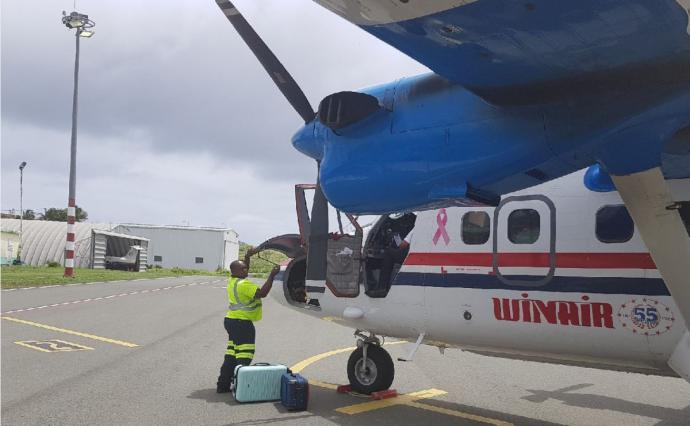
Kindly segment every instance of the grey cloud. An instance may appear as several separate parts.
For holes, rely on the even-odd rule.
[[[188,2],[152,1],[147,2],[79,0],[76,7],[96,21],[96,36],[82,42],[80,81],[78,201],[97,196],[86,190],[116,190],[120,181],[133,188],[143,172],[122,166],[122,162],[138,162],[145,166],[160,167],[172,174],[202,174],[212,188],[218,176],[231,180],[233,170],[243,170],[245,189],[251,192],[250,203],[244,203],[242,214],[257,217],[256,223],[273,220],[274,229],[286,221],[271,215],[259,196],[273,197],[273,208],[292,214],[292,183],[314,181],[315,164],[291,148],[290,138],[302,123],[219,10],[213,0]],[[30,157],[31,179],[41,179],[41,188],[33,188],[33,195],[42,194],[38,207],[64,203],[68,160],[74,49],[74,36],[60,24],[60,10],[71,10],[73,1],[50,1],[27,0],[2,2],[2,146],[3,208],[18,205],[15,192],[16,163]],[[304,0],[241,1],[235,3],[298,81],[315,108],[322,97],[336,91],[364,87],[426,70],[420,65],[315,4]],[[165,183],[165,176],[147,176],[143,201],[151,212],[158,211],[156,203],[176,200],[180,188],[190,189],[183,181],[175,181],[178,187]],[[198,205],[206,213],[193,213],[211,225],[223,214],[212,213],[227,199],[219,188],[205,200],[189,194],[194,203],[174,204],[177,211],[186,211],[188,205]],[[116,214],[129,215],[137,209],[104,209],[96,217],[117,221]],[[108,198],[92,198],[95,204],[107,206]],[[187,167],[174,162],[174,156],[187,159]],[[131,156],[117,156],[118,151],[130,150]],[[117,203],[134,204],[130,199],[118,198]],[[158,217],[149,215],[156,224],[169,216]],[[212,158],[212,167],[201,158]],[[80,203],[95,214],[93,206]]]

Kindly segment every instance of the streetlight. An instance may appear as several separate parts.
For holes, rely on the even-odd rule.
[[[70,163],[69,189],[68,206],[68,221],[65,251],[65,267],[64,276],[74,278],[74,262],[75,240],[74,227],[76,212],[76,203],[75,199],[76,187],[77,117],[79,55],[80,37],[91,37],[94,33],[93,29],[95,22],[91,21],[87,15],[73,11],[68,15],[63,11],[62,23],[69,29],[76,29],[75,33],[76,45],[74,76],[73,109],[72,116],[71,148]]]
[[[19,164],[20,178],[20,223],[19,240],[19,244],[17,254],[17,264],[21,265],[21,251],[22,247],[23,225],[23,171],[28,162],[24,161]]]

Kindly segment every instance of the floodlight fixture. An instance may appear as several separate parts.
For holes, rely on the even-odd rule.
[[[65,11],[63,11],[63,16],[62,20],[63,24],[67,26],[67,28],[72,29],[85,29],[92,28],[95,24],[95,22],[91,21],[86,14],[82,14],[74,11],[67,15]]]

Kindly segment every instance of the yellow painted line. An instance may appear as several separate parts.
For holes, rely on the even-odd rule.
[[[299,362],[291,367],[290,368],[294,374],[300,372],[307,367],[325,358],[336,355],[345,352],[355,351],[356,347],[348,347],[331,351],[316,355],[304,360]],[[386,343],[386,346],[390,345],[406,343],[408,342],[404,341],[396,341],[394,342]]]
[[[513,423],[503,421],[482,416],[471,414],[456,410],[448,409],[427,404],[413,401],[405,404],[405,405],[417,408],[442,414],[461,418],[497,426],[513,426]]]
[[[54,331],[83,337],[95,340],[114,344],[132,348],[140,346],[136,344],[123,341],[117,340],[80,332],[72,330],[55,327],[48,325],[33,322],[15,318],[3,316],[2,315],[1,319],[23,324]]]
[[[338,385],[325,382],[318,381],[309,379],[309,385],[328,389],[333,390],[337,390],[338,386]]]
[[[338,412],[351,415],[358,414],[397,405],[406,405],[418,399],[429,398],[446,394],[448,392],[436,389],[425,390],[401,395],[391,398],[366,402],[343,407],[336,409]]]

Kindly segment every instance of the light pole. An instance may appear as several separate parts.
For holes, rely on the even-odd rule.
[[[19,164],[20,176],[20,221],[19,242],[17,254],[17,264],[21,265],[21,251],[22,247],[23,227],[23,171],[28,162],[24,161]]]
[[[71,139],[70,162],[69,188],[68,205],[68,217],[67,234],[65,250],[65,266],[64,277],[74,277],[74,262],[75,240],[74,227],[76,212],[76,173],[77,129],[78,83],[80,37],[91,37],[94,33],[93,28],[96,24],[89,19],[87,15],[76,12],[72,12],[68,15],[63,11],[62,23],[69,29],[76,29],[75,35],[76,43],[73,102]]]

